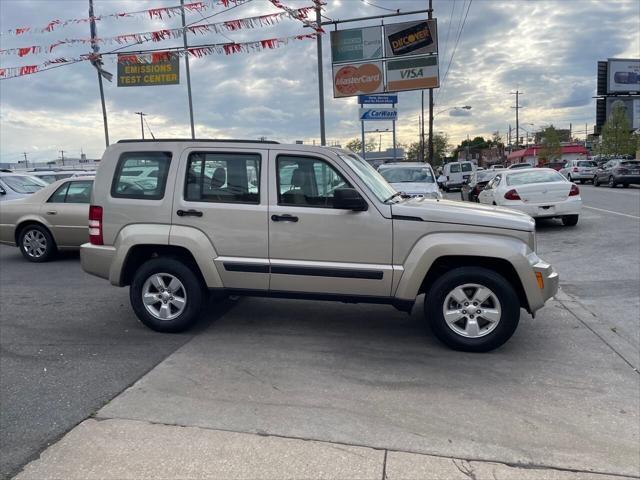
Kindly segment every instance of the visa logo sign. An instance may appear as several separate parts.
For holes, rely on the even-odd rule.
[[[420,78],[424,77],[424,72],[422,68],[418,68],[420,69],[410,69],[402,70],[400,71],[400,75],[402,79],[409,79]]]

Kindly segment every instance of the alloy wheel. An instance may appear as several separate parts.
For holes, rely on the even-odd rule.
[[[171,320],[182,314],[186,307],[187,303],[187,297],[186,290],[182,282],[176,276],[166,273],[155,273],[148,278],[145,282],[142,289],[142,300],[146,311],[154,317],[160,320]]]
[[[469,283],[457,287],[450,291],[445,298],[442,309],[446,325],[457,334],[467,338],[480,338],[492,332],[499,325],[502,315],[501,305],[495,293],[484,285]]]
[[[46,252],[47,248],[47,240],[44,234],[38,230],[34,229],[28,231],[23,237],[22,245],[25,252],[29,257],[35,258],[39,258],[43,256]]]

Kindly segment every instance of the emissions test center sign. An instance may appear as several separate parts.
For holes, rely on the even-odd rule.
[[[118,55],[118,87],[149,86],[170,85],[179,84],[179,75],[180,71],[179,62],[179,57],[169,52],[159,52],[150,54],[126,54]]]

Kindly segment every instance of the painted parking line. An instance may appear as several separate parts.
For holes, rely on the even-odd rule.
[[[628,217],[636,219],[640,219],[640,216],[638,216],[622,213],[609,210],[592,207],[584,205],[583,204],[583,208],[585,208],[597,211],[604,212],[617,215]]]

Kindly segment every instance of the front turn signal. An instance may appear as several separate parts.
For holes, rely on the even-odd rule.
[[[544,289],[544,280],[541,272],[535,272],[538,285],[541,290]]]

